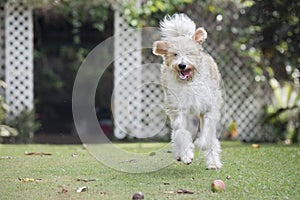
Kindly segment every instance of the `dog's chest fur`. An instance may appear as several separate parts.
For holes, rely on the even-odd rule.
[[[170,72],[167,70],[162,70],[162,81],[164,88],[165,98],[165,102],[167,109],[174,110],[179,110],[184,112],[193,113],[197,115],[208,112],[216,101],[217,95],[219,95],[215,93],[215,86],[211,85],[214,84],[204,76],[207,76],[198,74],[195,75],[192,81],[185,82],[176,80],[178,79],[174,76],[170,76]]]

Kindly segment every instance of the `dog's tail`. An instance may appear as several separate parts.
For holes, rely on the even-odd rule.
[[[160,27],[161,35],[162,39],[166,40],[169,38],[179,37],[182,36],[192,38],[192,37],[195,32],[196,26],[194,22],[187,16],[186,15],[181,13],[182,14],[177,14],[171,15],[173,16],[167,15],[160,23]]]

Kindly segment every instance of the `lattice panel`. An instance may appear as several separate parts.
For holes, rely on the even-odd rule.
[[[218,128],[220,133],[224,132],[232,121],[235,120],[238,125],[238,131],[240,134],[240,139],[247,141],[252,140],[256,138],[265,140],[269,138],[261,135],[262,128],[260,125],[260,120],[263,113],[263,91],[259,84],[255,82],[249,68],[243,65],[244,61],[232,52],[224,48],[220,48],[220,45],[211,40],[207,40],[204,46],[205,50],[213,56],[218,64],[224,82],[225,104],[226,105],[223,109],[222,125]],[[147,108],[153,104],[162,105],[163,103],[163,95],[160,87],[155,88],[151,87],[146,87],[142,92],[145,107]],[[142,83],[158,80],[160,76],[159,64],[149,64],[143,67],[142,76]],[[152,55],[150,51],[143,51],[143,63],[157,63],[162,62],[156,58],[158,57]],[[156,115],[161,121],[165,114],[160,113]],[[161,133],[167,133],[169,129],[166,125]],[[155,119],[147,117],[147,112],[143,114],[143,119]],[[229,46],[229,40],[223,42],[223,46]],[[159,124],[159,121],[152,120],[153,124]]]
[[[142,127],[141,120],[141,94],[140,96],[141,88],[141,54],[140,50],[141,42],[141,33],[137,31],[131,31],[122,14],[118,9],[115,12],[114,25],[115,30],[114,53],[114,83],[113,106],[114,124],[115,126],[114,133],[117,138],[124,138],[125,136],[138,137]]]
[[[143,88],[141,92],[142,92],[142,105],[143,109],[141,113],[142,122],[144,123],[145,127],[143,131],[148,137],[153,136],[164,136],[169,133],[169,129],[167,117],[163,108],[163,100],[164,98],[163,93],[163,89],[160,83],[160,64],[157,62],[152,62],[148,63],[144,63],[142,73],[142,84]],[[144,51],[143,57],[143,61],[145,62],[148,54],[153,51]]]
[[[4,34],[5,26],[5,16],[4,7],[5,7],[4,3],[0,3],[0,80],[4,80],[5,72],[5,55],[4,51],[5,47],[5,32]],[[4,89],[3,91],[1,87],[0,89],[0,95],[4,95]]]
[[[142,45],[143,49],[142,54],[142,83],[143,89],[141,90],[142,102],[141,102],[143,110],[141,114],[142,122],[145,126],[144,131],[145,135],[149,136],[164,137],[170,133],[169,121],[167,117],[163,108],[164,107],[163,100],[164,100],[163,89],[160,80],[160,73],[162,58],[153,55],[152,50],[153,42],[159,39],[160,37],[158,29],[149,28],[145,28],[142,33]]]
[[[244,65],[245,60],[237,55],[234,49],[230,49],[232,41],[228,38],[226,33],[217,36],[211,34],[218,34],[217,28],[220,22],[217,22],[214,15],[208,16],[201,16],[201,11],[199,6],[193,6],[189,13],[192,13],[191,18],[205,27],[208,32],[208,39],[204,44],[205,50],[211,54],[215,59],[221,72],[225,87],[226,93],[225,104],[226,102],[226,109],[224,117],[224,129],[226,129],[232,121],[236,121],[238,127],[239,139],[246,141],[271,141],[275,139],[272,136],[263,134],[264,131],[261,125],[261,120],[263,113],[263,108],[266,96],[261,85],[255,81],[249,67]],[[239,11],[229,7],[223,17],[229,18],[235,15]],[[213,39],[218,39],[219,43]]]
[[[122,129],[129,128],[138,130],[138,134],[142,137],[150,136],[158,132],[163,135],[170,132],[169,126],[163,126],[160,124],[165,122],[166,117],[162,108],[163,102],[163,95],[161,86],[158,80],[160,76],[159,64],[161,60],[151,54],[151,50],[147,49],[143,49],[142,68],[138,70],[129,77],[125,78],[123,77],[125,73],[130,73],[127,68],[133,63],[132,59],[139,62],[134,63],[140,64],[140,57],[135,60],[134,56],[125,52],[133,46],[140,49],[141,45],[141,35],[137,36],[132,41],[132,35],[127,36],[124,34],[116,40],[117,61],[115,63],[115,80],[121,80],[122,86],[115,91],[115,97],[114,106],[116,107],[114,112],[115,122],[123,124]],[[214,57],[220,69],[224,84],[224,89],[226,94],[225,101],[226,106],[223,111],[222,127],[218,128],[224,133],[232,121],[236,121],[238,127],[239,139],[246,141],[271,141],[275,138],[271,136],[262,134],[264,131],[261,125],[261,118],[263,114],[263,108],[266,97],[262,87],[259,83],[255,82],[249,67],[244,65],[245,61],[235,53],[234,49],[230,49],[232,41],[225,37],[215,41],[216,35],[209,37],[204,46],[206,51]],[[219,22],[216,21],[214,16],[202,16],[201,25],[205,27],[209,34],[217,34],[216,28]],[[125,30],[129,27],[127,27],[122,15],[119,12],[115,18],[115,30]],[[201,19],[199,7],[193,6],[189,13],[192,14],[191,19]],[[237,11],[229,9],[226,15],[233,16]],[[152,37],[147,35],[142,39],[142,43]],[[137,126],[132,123],[131,118],[141,124]],[[133,102],[125,98],[134,95]],[[115,131],[118,136],[120,131],[117,126]],[[133,111],[138,110],[139,112],[125,112],[126,110]]]
[[[26,4],[21,1],[8,1],[5,6],[5,41],[6,39],[5,48],[5,75],[7,87],[6,90],[6,101],[11,110],[9,117],[16,117],[24,108],[33,109],[33,27],[32,12],[30,5]]]
[[[127,135],[140,138],[148,138],[154,136],[163,136],[170,131],[166,121],[167,119],[162,106],[163,97],[162,90],[160,83],[160,60],[156,58],[152,57],[152,40],[151,45],[147,44],[147,48],[143,49],[142,39],[146,39],[141,37],[144,33],[130,31],[130,27],[127,24],[122,13],[117,10],[115,12],[115,67],[114,76],[115,80],[114,95],[114,109],[115,133],[116,137],[121,138],[125,137]],[[152,58],[159,62],[153,65],[154,60],[149,60]]]
[[[254,81],[253,76],[248,68],[244,66],[234,53],[230,53],[227,49],[226,52],[219,52],[219,54],[214,56],[219,66],[223,79],[225,85],[226,93],[226,97],[225,101],[226,105],[225,126],[229,126],[232,121],[236,121],[238,127],[238,131],[241,140],[250,141],[260,130],[259,122],[261,118],[263,111],[263,107],[264,103],[261,100],[263,96],[261,87],[258,83]],[[211,53],[216,52],[216,49]]]

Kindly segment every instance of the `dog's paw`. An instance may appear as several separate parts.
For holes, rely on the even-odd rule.
[[[185,164],[188,165],[192,163],[193,159],[193,157],[184,156],[179,159]]]
[[[193,151],[187,151],[179,155],[174,155],[174,158],[178,161],[180,161],[187,165],[191,164],[194,158],[194,154]]]
[[[216,164],[208,164],[206,167],[207,170],[217,170],[222,168],[222,164],[220,163]]]
[[[194,158],[194,155],[193,148],[188,148],[190,149],[187,149],[183,152],[182,153],[180,157],[181,162],[182,162],[187,165],[191,164]]]
[[[173,158],[178,161],[181,161],[181,157],[179,152],[175,151],[173,151]]]

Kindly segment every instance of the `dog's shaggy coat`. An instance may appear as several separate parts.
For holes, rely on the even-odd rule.
[[[172,141],[174,158],[181,161],[186,164],[190,164],[194,157],[194,147],[204,151],[206,158],[206,165],[207,169],[218,169],[222,167],[220,160],[220,144],[217,137],[217,125],[221,116],[222,96],[220,88],[221,77],[217,66],[212,57],[203,51],[202,43],[207,39],[207,32],[202,28],[196,29],[195,23],[184,14],[176,14],[172,16],[168,16],[160,23],[161,41],[154,42],[153,47],[153,53],[163,57],[163,63],[161,69],[161,80],[164,91],[165,99],[165,110],[170,119],[172,130]]]

